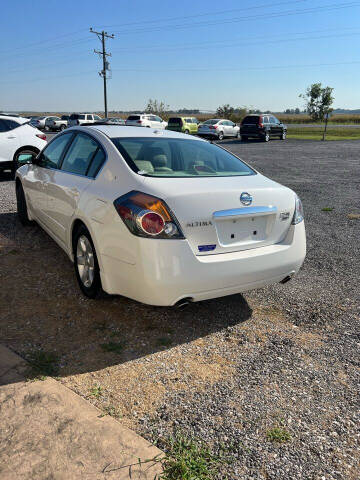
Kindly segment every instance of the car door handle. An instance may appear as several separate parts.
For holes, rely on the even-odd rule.
[[[11,139],[13,139],[17,137],[15,136],[9,136],[6,138]]]

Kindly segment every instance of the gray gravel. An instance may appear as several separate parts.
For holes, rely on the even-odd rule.
[[[120,369],[133,360],[133,368],[148,363],[150,372],[168,393],[159,398],[156,409],[140,415],[129,408],[131,425],[148,439],[166,438],[171,432],[179,430],[208,442],[216,452],[223,442],[231,454],[231,462],[219,471],[219,479],[264,480],[359,480],[360,405],[358,394],[360,366],[359,290],[359,240],[360,220],[350,220],[346,215],[360,212],[360,141],[326,142],[290,141],[268,143],[227,141],[221,143],[264,174],[295,190],[304,202],[308,247],[307,258],[301,271],[291,282],[236,296],[194,304],[182,313],[169,309],[150,308],[118,297],[99,304],[104,314],[118,327],[114,310],[125,316],[125,328],[135,330],[132,350],[119,357],[101,357],[101,363],[90,364],[96,344],[86,345],[81,333],[82,351],[75,342],[73,322],[63,326],[60,316],[57,335],[72,343],[68,347],[83,364],[67,366],[72,374],[89,372],[93,381],[100,381],[100,370]],[[0,235],[5,232],[3,240],[20,245],[23,234],[29,235],[24,241],[30,250],[32,243],[58,258],[58,264],[49,269],[57,297],[65,290],[70,301],[82,308],[94,308],[79,295],[74,299],[71,267],[55,245],[38,229],[22,230],[12,213],[15,209],[14,186],[9,177],[0,177]],[[150,342],[155,328],[173,331],[172,347],[156,347]],[[47,349],[49,344],[45,316],[41,319],[43,327],[35,331],[37,344]],[[268,436],[275,426],[291,435],[284,443],[270,441]],[[8,332],[7,344],[21,353],[27,349],[23,339],[13,340]],[[184,358],[184,371],[199,372],[199,382],[190,375],[181,379],[176,368]],[[214,366],[212,381],[194,364]],[[138,399],[130,396],[126,403],[138,405]],[[170,388],[169,382],[184,384],[182,388]],[[70,387],[85,395],[80,386],[69,383]],[[325,207],[334,207],[332,212],[321,211]],[[216,368],[222,364],[222,375]],[[141,348],[137,339],[142,338]]]

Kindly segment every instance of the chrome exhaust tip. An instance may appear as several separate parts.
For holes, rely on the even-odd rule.
[[[188,298],[184,298],[175,303],[174,307],[175,306],[178,310],[183,310],[188,307],[193,300],[191,297],[186,297]]]

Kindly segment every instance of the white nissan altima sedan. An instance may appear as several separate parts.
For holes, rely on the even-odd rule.
[[[219,297],[289,280],[301,268],[306,252],[306,239],[301,201],[293,191],[263,176],[226,149],[198,138],[170,131],[119,126],[97,125],[71,128],[56,136],[37,157],[25,155],[19,161],[25,163],[16,171],[16,192],[19,218],[25,224],[34,220],[62,247],[74,263],[77,280],[84,294],[93,298],[102,290],[110,294],[118,294],[149,304],[166,306]]]

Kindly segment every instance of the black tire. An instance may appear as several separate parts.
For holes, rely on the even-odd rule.
[[[50,127],[49,127],[45,125],[44,130],[46,131],[50,131]]]
[[[102,288],[100,275],[100,271],[99,267],[96,253],[94,245],[89,232],[85,226],[81,224],[76,230],[73,235],[73,245],[74,263],[75,273],[79,286],[81,290],[87,297],[91,298],[95,298],[102,292]],[[85,281],[81,278],[79,269],[82,265],[80,263],[80,257],[77,252],[78,252],[78,244],[82,242],[79,240],[85,237],[92,249],[93,267],[88,266],[89,268],[93,268],[93,279],[89,285],[86,284],[86,277]]]
[[[238,139],[242,138],[241,137],[240,131],[238,131],[235,137]]]
[[[187,129],[183,132],[188,135],[190,134],[190,133],[188,129]]]
[[[60,131],[62,131],[66,129],[66,125],[62,124],[61,126],[60,124]]]
[[[218,140],[223,140],[224,138],[224,134],[221,130],[218,134]]]
[[[21,166],[18,160],[19,156],[23,154],[33,154],[35,153],[34,150],[26,149],[22,150],[21,150],[16,153],[13,159],[13,163],[12,170],[13,174],[15,175],[16,170]]]
[[[280,140],[286,140],[287,131],[285,130],[283,130],[283,132],[281,136],[280,135]]]
[[[28,213],[26,199],[23,189],[22,185],[19,180],[16,183],[16,190],[17,208],[17,212],[21,223],[25,226],[31,225],[32,222],[30,220],[28,216]]]
[[[248,136],[241,135],[243,136],[239,137],[241,138],[241,141],[248,141]]]
[[[264,142],[269,142],[270,138],[270,136],[268,132],[265,132],[265,133],[262,139],[263,139]]]

